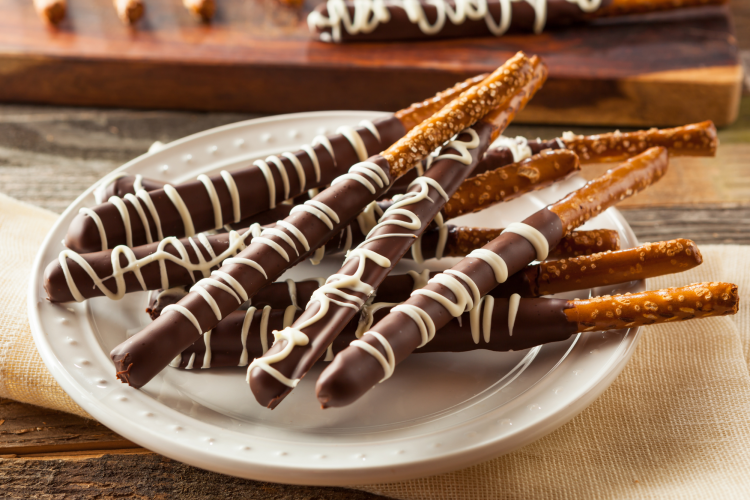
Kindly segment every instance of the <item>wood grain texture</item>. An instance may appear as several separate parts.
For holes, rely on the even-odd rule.
[[[274,500],[373,500],[385,498],[367,493],[339,488],[290,486],[235,478],[194,468],[152,453],[97,455],[95,457],[83,455],[55,458],[0,459],[0,491],[5,499],[50,499],[65,498],[106,500],[118,498],[150,499],[157,500],[177,499],[186,500],[209,499],[236,500],[243,499]]]
[[[122,26],[109,3],[92,0],[71,1],[67,18],[54,30],[35,18],[30,1],[0,0],[0,101],[72,105],[243,111],[270,113],[326,109],[363,109],[396,110],[469,76],[494,69],[519,49],[542,56],[550,69],[549,83],[518,119],[526,122],[636,125],[649,124],[665,125],[712,119],[721,126],[735,119],[741,79],[737,51],[726,7],[707,7],[616,21],[607,18],[587,25],[546,32],[542,36],[514,35],[504,37],[403,43],[327,44],[310,40],[304,20],[308,11],[322,0],[308,0],[300,11],[282,6],[275,0],[230,0],[218,3],[216,16],[210,27],[198,22],[177,2],[151,2],[135,29]]]

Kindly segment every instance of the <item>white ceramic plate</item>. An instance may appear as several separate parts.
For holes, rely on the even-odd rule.
[[[57,258],[66,229],[80,207],[94,205],[93,185],[64,212],[42,245],[35,262],[28,299],[31,325],[40,354],[56,380],[85,411],[119,434],[158,453],[206,469],[247,478],[288,483],[324,485],[347,485],[401,480],[458,469],[513,450],[554,430],[585,408],[613,381],[632,353],[639,331],[627,330],[582,334],[565,341],[520,352],[435,353],[414,356],[399,366],[394,376],[348,408],[320,410],[314,395],[314,384],[321,367],[316,367],[275,411],[257,406],[240,369],[186,372],[168,368],[139,391],[117,382],[108,353],[116,345],[147,324],[146,293],[134,293],[117,302],[102,297],[82,303],[58,305],[47,302],[41,281],[46,264]],[[198,174],[239,166],[272,153],[295,149],[319,134],[333,132],[339,125],[353,125],[364,119],[373,119],[381,113],[336,111],[297,114],[247,121],[203,132],[167,145],[164,149],[136,158],[119,170],[179,183]],[[460,223],[497,228],[521,219],[584,183],[577,177],[475,215],[462,217]],[[635,236],[617,211],[611,209],[585,225],[590,228],[613,228],[620,232],[624,246],[636,245]],[[339,268],[342,258],[329,258],[317,267],[304,263],[285,275],[297,279],[329,275]],[[644,282],[637,282],[595,290],[595,294],[643,290]],[[432,269],[449,268],[457,259],[427,262]],[[400,263],[396,272],[403,272],[415,265]],[[590,290],[569,295],[587,297]]]

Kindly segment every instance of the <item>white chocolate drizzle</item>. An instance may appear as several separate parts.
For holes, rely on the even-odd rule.
[[[509,304],[508,315],[508,326],[509,336],[512,336],[515,322],[521,298],[519,294],[515,293],[510,296],[508,304]]]
[[[140,201],[144,204],[156,223],[159,241],[164,239],[160,219],[148,192],[143,188],[141,175],[136,175],[133,186],[136,196],[129,194],[121,198],[113,196],[108,201],[117,207],[125,227],[127,246],[132,246],[132,228],[128,211],[123,198],[132,204],[143,224],[147,242],[152,243],[150,226]],[[292,164],[301,189],[306,188],[306,176],[300,160],[292,153],[286,152],[279,155],[272,155],[263,160],[257,160],[253,163],[261,172],[266,182],[269,196],[269,209],[276,208],[276,185],[269,162],[275,166],[281,178],[285,199],[290,198],[290,178],[281,157],[285,158]],[[185,236],[193,236],[195,232],[192,216],[180,194],[172,185],[167,184],[162,188],[179,214],[183,224]],[[207,176],[202,174],[196,178],[204,185],[211,204],[214,217],[214,229],[222,228],[225,217],[222,213],[220,200],[213,181]],[[316,181],[320,183],[321,175],[320,161],[312,146],[319,144],[327,149],[336,165],[334,151],[329,139],[324,136],[316,136],[311,145],[299,146],[309,157],[313,165]],[[236,223],[241,220],[240,196],[235,180],[228,171],[222,170],[220,174],[228,190],[232,206],[232,221]],[[364,161],[368,155],[360,134],[353,127],[342,127],[336,132],[345,136],[353,147],[360,161]],[[128,175],[122,171],[104,178],[95,191],[96,203],[101,203],[109,185]],[[98,228],[103,251],[108,248],[105,228],[99,216],[92,209],[84,208],[80,212],[90,216]],[[380,141],[380,134],[372,122],[365,120],[358,124],[369,131]],[[373,177],[369,171],[366,175]]]
[[[496,253],[486,249],[477,249],[468,254],[466,258],[474,258],[482,260],[492,268],[495,278],[498,283],[503,283],[507,280],[508,274],[507,266],[504,260]]]
[[[546,0],[499,0],[500,8],[500,18],[496,22],[488,6],[489,0],[427,0],[423,3],[418,0],[359,0],[346,2],[345,0],[327,0],[327,16],[317,11],[310,12],[307,20],[310,31],[319,32],[320,40],[327,42],[341,42],[343,29],[350,35],[369,34],[381,24],[387,23],[392,19],[388,6],[403,8],[410,22],[417,25],[425,35],[436,35],[444,28],[447,20],[454,25],[461,25],[467,20],[477,21],[484,20],[489,31],[496,36],[502,36],[511,25],[512,9],[512,2],[524,1],[530,4],[535,14],[533,29],[534,33],[541,33],[546,23],[547,11]],[[583,12],[593,12],[599,8],[601,0],[566,0],[571,3],[577,4]],[[432,25],[424,9],[424,3],[435,7],[437,16]],[[349,8],[353,3],[354,9],[353,15],[349,13]],[[331,29],[329,34],[325,29]]]
[[[265,354],[269,348],[268,339],[268,328],[269,316],[271,311],[271,307],[267,304],[263,309],[261,316],[261,321],[259,327],[259,334],[261,343],[262,353]]]
[[[304,346],[309,343],[309,338],[303,333],[296,329],[288,327],[281,331],[274,331],[275,342],[282,341],[286,342],[283,348],[278,353],[255,358],[248,368],[246,380],[249,384],[251,372],[254,367],[260,368],[288,387],[295,388],[301,379],[291,379],[287,377],[275,368],[270,365],[278,362],[286,358],[297,345]]]
[[[379,350],[372,346],[370,344],[359,339],[354,340],[349,344],[364,350],[373,356],[380,364],[384,372],[384,376],[380,382],[382,382],[390,377],[393,373],[395,369],[395,356],[391,345],[383,335],[374,331],[369,331],[364,335],[370,335],[379,341],[387,353],[387,358],[382,355]]]
[[[191,215],[184,201],[176,189],[172,185],[168,184],[163,188],[166,195],[172,202],[179,214],[183,224],[185,236],[191,236],[195,235],[195,230]]]
[[[549,253],[549,243],[544,235],[537,228],[521,222],[515,222],[510,224],[509,224],[503,233],[508,232],[518,234],[527,240],[534,248],[536,252],[538,261],[544,261],[547,257]]]
[[[209,369],[211,366],[212,351],[211,350],[211,335],[213,330],[210,330],[203,334],[203,338],[205,346],[205,350],[203,362],[202,361],[201,369]]]
[[[375,226],[380,217],[384,214],[377,201],[372,201],[357,217],[357,221],[362,235],[368,235]]]
[[[528,144],[528,140],[524,136],[519,136],[512,138],[504,136],[500,136],[491,144],[490,148],[507,148],[511,153],[513,158],[513,162],[516,163],[528,158],[532,156],[532,151]]]
[[[388,175],[381,166],[375,163],[367,161],[362,161],[354,165],[349,169],[348,173],[340,175],[331,182],[331,186],[341,182],[347,179],[354,180],[362,184],[373,195],[376,191],[376,187],[367,179],[368,177],[377,184],[378,188],[383,188],[389,181]],[[354,175],[358,173],[361,175]]]
[[[469,313],[470,319],[470,324],[472,339],[476,345],[480,343],[480,315],[481,313],[481,330],[483,331],[485,343],[489,343],[491,331],[492,315],[494,307],[494,297],[487,295],[480,300],[471,310]]]
[[[190,357],[188,363],[185,368],[186,369],[188,370],[193,369],[194,366],[194,362],[196,353],[194,352],[192,352]]]
[[[251,305],[246,312],[241,330],[241,335],[242,351],[239,362],[238,366],[246,366],[248,363],[247,338],[255,313],[257,309]]]
[[[204,278],[210,275],[210,269],[227,260],[246,247],[247,239],[260,234],[260,226],[255,223],[243,236],[233,230],[229,234],[229,247],[219,255],[215,254],[207,238],[197,238],[200,243],[213,258],[206,260],[193,238],[188,238],[197,256],[198,263],[192,263],[183,243],[177,237],[169,237],[161,240],[155,251],[151,254],[138,259],[132,249],[124,245],[117,245],[111,252],[111,263],[113,271],[110,276],[99,277],[83,256],[71,250],[63,250],[59,255],[58,259],[66,280],[67,285],[74,299],[79,302],[85,300],[70,272],[67,259],[74,261],[90,278],[96,287],[107,297],[113,300],[120,300],[126,293],[125,274],[132,271],[144,291],[147,289],[142,274],[142,268],[154,262],[159,262],[161,278],[161,288],[166,290],[170,288],[166,265],[167,260],[187,270],[195,281],[195,273],[199,271]],[[103,284],[110,279],[115,279],[115,292],[112,291]],[[166,251],[167,246],[172,246],[180,256],[174,255]],[[120,263],[120,255],[125,256],[127,263],[123,268]]]

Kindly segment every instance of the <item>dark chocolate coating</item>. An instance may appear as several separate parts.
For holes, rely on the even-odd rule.
[[[325,316],[312,325],[302,330],[310,340],[306,346],[297,346],[283,359],[272,366],[290,379],[302,378],[323,353],[327,347],[357,312],[354,308],[341,306],[332,302]],[[450,158],[436,161],[424,176],[437,182],[450,197],[470,174],[485,152],[491,140],[492,133],[496,130],[494,126],[481,121],[473,126],[480,139],[479,145],[470,151],[472,162],[466,165]],[[375,288],[380,285],[395,265],[410,248],[414,240],[406,237],[391,237],[363,243],[362,247],[389,259],[391,266],[383,267],[367,259],[361,280]],[[434,187],[429,187],[428,198],[407,206],[409,210],[421,221],[421,227],[415,230],[393,225],[384,226],[373,232],[373,237],[389,234],[406,234],[421,235],[443,206],[446,201]],[[249,383],[257,401],[263,406],[274,407],[292,390],[262,369],[256,368],[249,371]],[[337,274],[353,276],[359,265],[359,258],[347,261]],[[311,305],[301,316],[300,321],[309,319],[319,311],[320,303]],[[269,350],[269,355],[282,350],[284,342],[280,342]],[[363,294],[347,289],[346,293],[366,299]],[[459,134],[459,140],[470,140],[469,134]],[[410,220],[401,215],[393,215],[393,220]],[[446,148],[446,153],[461,154],[451,148]],[[415,186],[411,191],[419,191],[421,187]]]
[[[347,172],[348,168],[358,162],[356,152],[347,138],[340,134],[328,136],[335,154],[335,160],[323,145],[313,146],[320,162],[321,178],[317,183],[311,158],[303,150],[294,153],[304,169],[306,177],[306,186],[300,186],[298,176],[290,160],[279,156],[288,174],[291,198],[312,188],[329,184],[335,178]],[[260,167],[252,165],[232,172],[240,197],[241,220],[269,209],[270,204],[268,187]],[[203,182],[196,180],[181,184],[175,187],[190,212],[196,232],[216,229],[212,204]],[[66,236],[65,243],[67,247],[80,253],[93,252],[103,250],[98,228],[91,217],[85,214],[78,214],[73,220]],[[380,141],[365,127],[355,127],[365,145],[369,155],[378,153],[407,133],[400,121],[393,116],[372,121],[381,135]],[[179,213],[162,188],[149,193],[159,216],[164,236],[185,236],[185,229]],[[105,203],[93,208],[100,218],[107,235],[107,243],[109,248],[126,243],[126,233],[122,218],[116,206],[110,203]],[[213,183],[221,206],[223,224],[233,222],[232,202],[228,188],[220,175],[209,176]],[[131,221],[133,246],[146,244],[147,240],[143,224],[136,209],[125,199]],[[270,165],[276,188],[276,205],[285,200],[282,180],[276,166]],[[156,225],[149,211],[144,207],[154,241],[158,239]]]
[[[462,315],[461,320],[454,318],[425,346],[417,349],[414,353],[449,352],[466,352],[481,349],[496,351],[516,351],[543,344],[564,340],[577,331],[576,324],[567,321],[563,310],[567,301],[558,299],[525,299],[520,302],[518,313],[512,336],[508,334],[508,300],[500,299],[495,302],[492,317],[490,342],[485,342],[482,334],[478,343],[474,343],[471,333],[471,325],[468,312]],[[211,357],[210,368],[239,366],[243,348],[241,338],[241,333],[246,314],[244,311],[234,311],[213,329],[210,339]],[[255,310],[246,340],[249,361],[263,355],[260,324],[263,310]],[[202,338],[181,353],[179,368],[184,368],[189,364],[191,356],[194,352],[193,369],[202,369],[207,344]],[[355,333],[358,327],[359,317],[353,317],[332,343],[334,355],[345,349],[356,339]],[[267,345],[271,345],[273,338],[272,331],[283,329],[284,310],[275,309],[268,312]],[[390,307],[380,309],[373,314],[375,323],[390,312]],[[297,311],[295,320],[302,312]]]
[[[563,299],[524,299],[520,301],[512,334],[508,331],[508,299],[497,299],[494,304],[490,342],[485,344],[483,336],[476,345],[472,339],[468,313],[464,313],[460,327],[456,318],[451,318],[436,334],[431,342],[413,352],[462,352],[477,349],[486,349],[496,351],[521,350],[547,343],[565,340],[578,331],[577,324],[568,321],[564,311],[568,306],[568,301]],[[340,352],[321,374],[316,385],[317,396],[323,407],[342,407],[354,402],[383,378],[384,373],[380,363],[370,354],[354,345]],[[382,333],[386,323],[411,321],[397,318],[398,314],[390,314],[374,329]],[[394,351],[403,354],[403,343],[391,342]],[[406,358],[396,354],[397,363]],[[368,342],[372,336],[364,336],[362,340]]]
[[[375,29],[368,33],[349,34],[342,26],[341,31],[341,42],[364,41],[410,40],[444,38],[495,36],[489,29],[484,19],[475,20],[467,19],[460,25],[453,24],[447,16],[443,28],[435,34],[425,34],[416,24],[411,21],[405,9],[400,5],[386,4],[391,16],[389,21],[378,25]],[[584,20],[586,15],[576,4],[563,0],[547,0],[546,26],[562,26]],[[511,20],[508,32],[532,32],[536,16],[533,7],[528,2],[511,2]],[[500,18],[502,5],[498,1],[488,0],[488,8],[496,24]],[[431,26],[437,18],[437,8],[433,5],[420,2]],[[315,8],[327,18],[328,14],[327,3],[322,3]],[[354,15],[354,2],[350,0],[346,2],[350,17]],[[600,9],[610,4],[612,0],[603,0]],[[455,10],[455,3],[449,0],[448,4]],[[316,33],[330,32],[329,28]]]
[[[132,175],[127,175],[116,179],[106,186],[103,193],[104,197],[103,201],[105,201],[111,197],[114,196],[122,198],[127,194],[135,194],[135,189],[134,184],[137,176]],[[164,188],[166,182],[160,181],[142,176],[141,181],[142,188],[149,192]]]
[[[50,263],[45,270],[44,279],[44,287],[50,302],[66,302],[75,300],[69,287],[63,269],[57,259]],[[105,295],[94,283],[89,274],[72,259],[67,259],[70,275],[84,299]],[[176,263],[166,260],[165,264],[170,287],[188,285],[194,283],[204,277],[198,272],[191,272]],[[101,279],[113,274],[111,255],[113,250],[106,250],[81,255]],[[159,262],[155,261],[139,268],[148,290],[155,290],[162,287]],[[191,262],[196,264],[199,260],[194,248],[199,249],[203,258],[208,262],[212,258],[202,244],[196,241],[195,247],[191,245],[188,238],[182,238],[181,241]],[[208,236],[209,242],[215,254],[219,255],[228,249],[230,245],[229,233]],[[124,273],[126,293],[134,292],[143,290],[134,272]],[[133,248],[133,253],[139,260],[154,253],[159,245],[158,242]],[[112,292],[116,291],[115,278],[109,278],[102,283]],[[163,250],[179,258],[179,252],[170,244]],[[244,237],[246,244],[251,239],[251,235],[246,228],[237,232]],[[120,253],[120,265],[124,268],[127,264],[126,257]],[[218,269],[218,264],[210,270]]]
[[[350,403],[375,385],[383,376],[382,366],[367,353],[371,359],[367,362],[361,354],[349,352],[362,349],[352,347],[342,352],[338,357],[345,361],[334,361],[326,370],[326,378],[321,377],[318,387],[327,387],[322,380],[332,380],[326,384],[333,386],[318,394],[323,406],[342,406]],[[400,311],[387,316],[370,329],[385,336],[392,348],[397,363],[401,362],[421,344],[421,336],[417,324],[408,316]],[[505,262],[510,276],[524,269],[528,264],[536,259],[536,251],[529,241],[515,233],[505,232],[483,248],[499,255]],[[498,285],[492,268],[485,261],[475,258],[467,257],[452,268],[465,274],[474,281],[482,297]],[[558,246],[563,234],[563,226],[556,214],[545,208],[527,218],[523,222],[537,229],[547,240],[550,247]],[[419,307],[429,315],[438,331],[452,320],[451,314],[438,302],[423,295],[415,295],[405,302]],[[457,299],[448,288],[438,283],[428,284],[426,288],[442,295],[455,303]],[[362,339],[386,355],[383,347],[378,340],[371,336],[366,336]]]
[[[251,242],[248,247],[238,254],[238,258],[253,260],[264,268],[265,276],[255,269],[242,264],[226,264],[220,269],[232,276],[251,298],[262,288],[274,281],[287,269],[300,262],[349,224],[370,202],[382,196],[392,181],[389,164],[381,155],[368,158],[368,162],[377,164],[388,177],[382,188],[373,183],[374,192],[370,192],[361,182],[347,178],[315,196],[315,201],[322,203],[338,215],[339,222],[332,221],[331,229],[316,215],[306,211],[299,211],[291,214],[284,220],[302,232],[311,249],[307,252],[294,235],[290,234],[294,247],[274,234],[267,237],[283,249],[290,257],[289,263],[274,248],[260,242]],[[161,316],[143,330],[113,349],[111,353],[120,380],[140,388],[171,362],[174,357],[198,339],[202,333],[214,328],[220,320],[203,297],[196,292],[191,292],[178,303],[193,314],[202,329],[200,334],[191,321],[181,313],[175,312]],[[206,290],[216,301],[222,317],[228,315],[240,306],[234,296],[210,285]],[[370,181],[369,177],[359,173],[354,174]]]

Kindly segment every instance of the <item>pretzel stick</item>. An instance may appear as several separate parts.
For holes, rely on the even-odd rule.
[[[186,297],[142,331],[113,349],[111,353],[119,379],[139,388],[152,378],[178,354],[243,302],[323,244],[353,219],[371,202],[383,195],[395,177],[407,171],[412,164],[459,132],[472,125],[490,111],[508,100],[531,74],[531,62],[520,53],[478,85],[470,88],[431,118],[410,131],[406,136],[383,153],[353,167],[313,199],[294,209],[291,215],[277,224],[282,229],[266,230],[235,258],[227,261],[215,274],[217,278],[205,278],[195,285]]]
[[[568,131],[561,137],[548,140],[529,140],[520,136],[515,138],[503,137],[493,144],[475,170],[474,175],[520,161],[546,150],[569,150],[578,154],[581,165],[597,163],[623,161],[639,154],[652,147],[661,146],[667,148],[669,156],[715,156],[718,140],[715,126],[709,121],[666,129],[652,129],[629,132],[615,132],[588,136],[576,135]],[[395,192],[396,185],[390,192]]]
[[[144,15],[145,6],[141,0],[112,0],[118,16],[125,25],[133,25]]]
[[[348,403],[359,397],[372,387],[382,375],[382,368],[386,366],[386,379],[398,364],[419,346],[428,343],[450,319],[458,316],[480,302],[482,297],[535,259],[542,261],[546,259],[549,247],[556,245],[562,236],[567,234],[593,216],[659,179],[666,171],[668,156],[665,148],[652,148],[592,181],[559,201],[539,211],[519,224],[509,226],[504,233],[483,248],[470,254],[455,266],[431,279],[427,286],[414,292],[411,297],[379,322],[356,343],[337,355],[342,361],[336,365],[346,367],[356,362],[360,375],[345,383],[351,388],[345,399]],[[370,357],[368,363],[360,364],[362,350]],[[329,404],[326,394],[320,402]],[[387,360],[387,365],[381,365],[381,360]],[[338,407],[339,402],[329,403]]]
[[[634,248],[618,251],[601,253],[585,257],[548,261],[527,267],[490,291],[488,295],[497,298],[508,298],[514,294],[530,298],[623,283],[682,272],[702,264],[702,257],[698,248],[692,240],[683,239],[643,244]],[[289,280],[270,284],[253,297],[252,305],[259,309],[267,306],[273,309],[284,309],[290,306],[304,309],[317,288],[325,282],[325,278],[314,278],[310,280],[296,282]],[[423,287],[429,279],[438,274],[425,271],[420,274],[412,271],[402,275],[390,275],[383,280],[374,296],[378,302],[399,303],[408,300],[411,291]],[[147,311],[153,320],[160,315],[163,308],[178,301],[188,293],[187,289],[181,287],[151,292]]]
[[[490,294],[496,297],[508,297],[514,293],[524,297],[535,297],[622,283],[685,271],[702,264],[702,256],[696,244],[689,239],[676,239],[676,240],[648,243],[629,249],[553,261],[549,261],[533,266],[529,266],[492,290]]]
[[[615,132],[588,136],[576,135],[571,132],[565,133],[563,137],[546,140],[528,140],[521,136],[514,138],[502,137],[496,141],[473,171],[474,176],[512,164],[517,163],[548,149],[557,150],[568,149],[578,154],[581,164],[622,161],[641,153],[650,147],[661,146],[667,148],[670,156],[715,156],[718,140],[714,124],[710,120],[698,123],[666,129],[651,129],[632,132]],[[121,197],[128,193],[135,193],[133,186],[138,176],[119,174],[109,184],[100,186],[101,193],[97,199],[99,203],[114,195]],[[389,195],[404,193],[411,182],[421,174],[416,168],[398,179],[389,190]],[[147,191],[161,188],[165,183],[156,180],[141,177],[140,181]],[[426,112],[432,111],[423,103],[411,107],[420,106]]]
[[[621,283],[684,271],[702,263],[700,253],[694,243],[688,239],[648,244],[624,251],[595,255],[590,258],[556,262],[551,261],[528,267],[491,291],[488,296],[498,299],[509,299],[513,294],[531,298],[549,294]],[[201,368],[231,366],[246,366],[249,354],[251,359],[262,356],[270,346],[269,333],[290,326],[310,299],[319,281],[294,282],[271,284],[254,297],[254,306],[245,311],[236,311],[220,322],[209,337],[195,343],[174,360],[172,366]],[[337,353],[388,313],[392,306],[408,299],[410,292],[423,287],[436,273],[410,273],[406,275],[388,276],[377,291],[377,303],[366,304],[361,315],[351,320],[329,347],[329,353]],[[415,352],[458,351],[482,348],[503,350],[525,348],[535,344],[476,344],[481,332],[494,338],[501,332],[497,322],[478,321],[495,302],[482,299],[478,307],[449,322],[436,338],[442,342],[431,342]],[[152,296],[150,311],[153,318],[158,317],[161,309],[188,292],[171,290]],[[563,339],[558,336],[535,338],[533,342],[543,343]],[[567,266],[568,276],[555,280],[556,272]],[[469,325],[471,336],[459,337],[454,335],[467,329],[462,325]],[[529,342],[528,338],[522,337],[520,342]]]
[[[546,69],[533,57],[522,71],[518,71],[511,63],[502,68],[500,74],[517,73],[517,77],[500,79],[493,91],[507,97],[497,104],[501,113],[492,111],[470,128],[464,130],[445,146],[426,174],[416,179],[406,195],[393,204],[382,216],[378,225],[368,232],[365,241],[349,253],[341,269],[327,280],[325,285],[313,294],[310,305],[292,325],[276,335],[288,342],[274,345],[265,356],[255,359],[248,369],[248,383],[258,402],[270,408],[276,407],[291,391],[332,341],[358,312],[372,292],[384,279],[436,216],[483,156],[487,148],[541,86],[546,78]],[[396,143],[393,154],[408,160],[416,148],[407,148]],[[421,155],[426,156],[431,151],[425,150]]]
[[[481,302],[475,314],[464,312],[461,317],[451,319],[433,341],[415,350],[414,354],[437,352],[468,352],[477,350],[504,351],[519,351],[539,345],[566,340],[573,334],[594,330],[601,331],[650,325],[671,321],[735,314],[738,306],[739,296],[735,285],[724,283],[702,283],[685,287],[580,300],[524,298],[513,304],[506,298]],[[202,369],[240,366],[246,366],[249,360],[264,355],[273,340],[271,332],[285,328],[302,313],[298,310],[282,310],[266,308],[252,308],[245,311],[234,311],[214,329],[211,335],[187,348],[170,366],[183,369]],[[362,320],[351,320],[330,346],[325,359],[329,361],[361,335]],[[318,396],[328,396],[331,402],[342,402],[340,391],[347,390],[336,383],[338,366],[332,365],[330,374],[326,369],[318,384]],[[382,304],[373,314],[376,321],[389,313],[394,304]],[[513,328],[513,335],[509,335],[508,310],[517,307]],[[689,302],[700,303],[701,309],[680,306]],[[482,321],[472,321],[472,316],[480,316]],[[656,315],[647,311],[655,308]],[[683,301],[675,307],[681,296]]]
[[[133,247],[153,242],[168,236],[189,236],[206,230],[217,229],[228,223],[236,222],[274,207],[283,201],[315,188],[327,185],[335,178],[358,161],[363,161],[394,142],[409,130],[402,120],[411,128],[413,120],[432,110],[432,106],[418,106],[399,112],[399,117],[391,116],[371,121],[362,121],[358,127],[340,127],[335,135],[314,137],[312,144],[294,153],[284,153],[256,161],[251,166],[211,176],[199,176],[198,180],[183,183],[173,188],[158,189],[154,191],[139,190],[137,196],[127,192],[123,200],[113,199],[92,209],[83,209],[71,224],[65,242],[69,249],[82,253],[102,250],[123,244]],[[447,104],[464,90],[472,88],[476,84],[478,76],[459,83],[435,97],[433,102]],[[111,183],[111,178],[101,181],[104,186]],[[114,184],[120,174],[115,174]]]
[[[102,295],[118,300],[126,293],[149,289],[166,288],[194,283],[197,276],[207,277],[225,259],[233,256],[247,245],[251,234],[246,227],[240,227],[235,235],[189,237],[178,240],[174,236],[155,243],[132,248],[124,247],[82,254],[65,249],[46,269],[44,283],[49,299],[54,302],[78,301]],[[494,188],[508,190],[511,194],[501,201],[513,198],[561,179],[578,167],[574,153],[560,152],[544,156],[539,155],[526,160],[522,166],[512,165],[487,173],[484,177],[495,175],[499,179],[495,183],[474,178],[463,181],[460,193],[471,201],[484,202],[484,194]],[[490,230],[466,229],[458,233],[451,232],[454,226],[444,225],[445,213],[435,218],[437,231],[427,232],[428,245],[423,245],[422,235],[413,243],[410,257],[420,263],[426,258],[441,258],[445,256],[464,256],[467,252],[485,245]],[[316,263],[327,253],[346,252],[363,241],[376,222],[376,217],[369,218],[364,212],[316,253],[312,263]],[[280,205],[253,218],[275,227],[272,221],[288,216],[293,207],[286,205]],[[372,203],[373,209],[382,215],[392,202]],[[461,208],[476,206],[478,210],[490,206],[496,200],[481,205],[466,203]],[[461,254],[459,248],[468,249],[470,241],[475,245]],[[490,240],[500,233],[495,231]],[[136,178],[135,185],[142,181]]]
[[[214,16],[216,8],[215,0],[183,0],[183,6],[195,16],[203,22],[208,23]]]
[[[578,158],[573,152],[562,150],[560,151],[547,151],[510,165],[474,176],[461,186],[446,204],[444,210],[445,218],[453,218],[468,213],[476,212],[495,204],[517,198],[522,192],[526,192],[532,189],[520,190],[524,186],[532,185],[535,190],[549,186],[560,178],[580,169]]]
[[[57,25],[65,18],[67,7],[66,0],[33,0],[34,7],[37,13],[43,20],[52,25]]]
[[[476,309],[483,320],[482,332],[485,337],[480,341],[477,327],[473,332],[473,343],[464,336],[440,333],[435,339],[434,351],[453,350],[470,347],[497,350],[520,350],[552,341],[563,340],[576,333],[627,328],[737,313],[739,298],[736,285],[725,283],[701,283],[683,287],[621,295],[599,297],[586,300],[538,299],[499,299],[487,303],[484,299]],[[317,396],[323,408],[347,406],[361,397],[363,386],[371,387],[391,375],[392,368],[385,357],[377,359],[366,350],[349,347],[339,353],[332,362],[321,374],[316,385]]]

